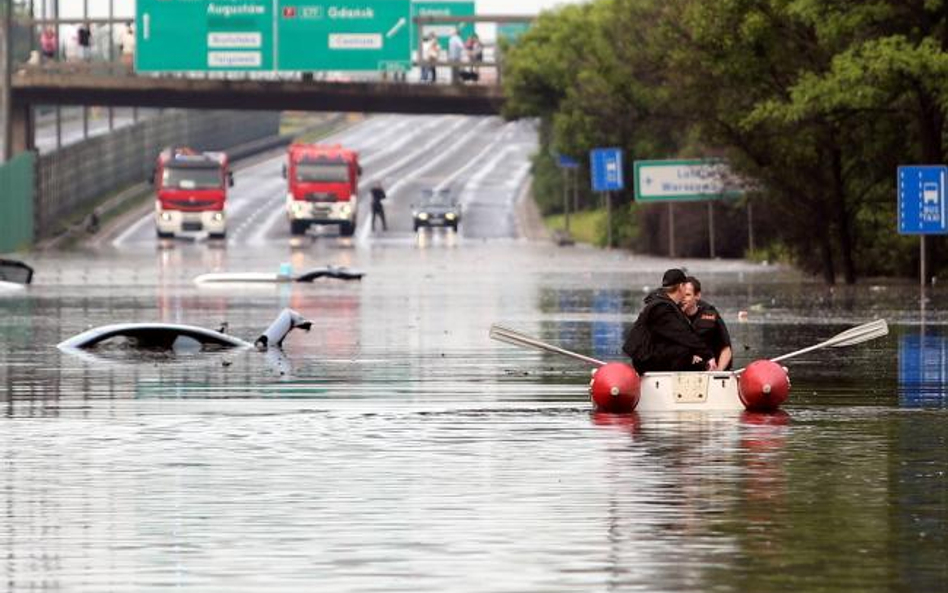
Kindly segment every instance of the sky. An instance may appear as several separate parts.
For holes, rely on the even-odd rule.
[[[568,3],[574,3],[579,0],[475,0],[478,12],[484,14],[534,14],[542,10]],[[78,18],[82,17],[84,1],[88,1],[89,17],[107,17],[109,9],[109,0],[60,0],[61,18]],[[118,18],[133,16],[135,4],[134,0],[112,0],[114,4],[114,15]],[[43,0],[34,0],[35,14],[40,15]],[[48,6],[52,6],[52,0],[46,0]]]

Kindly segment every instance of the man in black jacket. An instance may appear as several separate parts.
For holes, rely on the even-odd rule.
[[[371,188],[371,226],[373,233],[376,227],[376,218],[380,219],[383,231],[387,231],[387,226],[384,208],[382,201],[386,199],[386,194],[380,181],[376,181]]]
[[[696,371],[717,369],[714,353],[698,336],[679,306],[684,294],[685,273],[679,269],[670,269],[663,275],[662,288],[645,297],[645,306],[626,338],[623,349],[633,360],[633,365],[640,374],[651,371]]]

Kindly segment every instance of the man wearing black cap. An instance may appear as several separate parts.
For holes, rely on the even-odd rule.
[[[632,358],[633,365],[640,374],[651,371],[686,371],[717,370],[713,352],[699,337],[679,306],[684,296],[685,273],[679,269],[669,269],[664,274],[661,288],[650,294],[644,299],[645,305],[627,336],[622,350]]]

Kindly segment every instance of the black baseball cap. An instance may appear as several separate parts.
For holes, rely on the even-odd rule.
[[[663,288],[677,285],[686,282],[687,277],[683,270],[679,269],[669,269],[663,274],[662,285]]]

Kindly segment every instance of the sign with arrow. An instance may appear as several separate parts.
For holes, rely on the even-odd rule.
[[[137,0],[136,5],[137,33],[136,70],[144,72],[181,71],[405,71],[411,67],[411,0]]]
[[[277,39],[277,69],[295,71],[408,71],[411,66],[410,28],[411,0],[386,0],[382,2],[375,0],[278,0]],[[293,8],[293,16],[285,15],[288,8]]]
[[[709,159],[694,159],[690,160],[650,160],[634,162],[635,194],[635,202],[700,201],[741,197],[746,191],[744,181],[735,175],[724,161]]]

